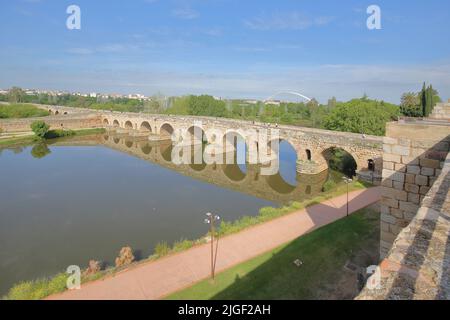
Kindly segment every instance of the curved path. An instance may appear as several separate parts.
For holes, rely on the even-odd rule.
[[[48,298],[53,300],[66,299],[81,299],[85,300],[96,299],[114,300],[123,299],[158,299],[191,285],[210,276],[210,244],[204,244],[180,253],[165,257],[156,261],[141,264],[112,276],[86,284],[79,290],[71,290]],[[324,201],[324,202],[248,229],[238,233],[220,239],[217,262],[217,273],[266,252],[320,227],[346,216],[346,194]],[[356,191],[349,193],[349,211],[354,212],[378,201],[381,197],[380,186],[368,189]]]

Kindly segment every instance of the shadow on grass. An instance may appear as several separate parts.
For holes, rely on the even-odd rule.
[[[209,280],[205,280],[191,287],[171,295],[167,299],[243,299],[247,300],[262,299],[305,299],[326,298],[330,296],[327,292],[330,288],[330,283],[335,285],[334,292],[342,290],[337,283],[341,282],[346,262],[362,252],[373,251],[376,255],[368,264],[374,264],[378,258],[379,214],[372,210],[365,209],[349,217],[342,219],[301,237],[272,251],[237,265],[220,273],[213,284]],[[353,274],[349,281],[348,274],[345,278],[354,291],[348,298],[352,298],[357,292],[357,276]],[[368,259],[356,259],[361,262]]]

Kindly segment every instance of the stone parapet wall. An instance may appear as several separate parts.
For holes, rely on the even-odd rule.
[[[409,224],[416,214],[422,202],[437,178],[441,175],[444,162],[450,147],[450,126],[444,123],[440,124],[426,125],[414,123],[388,123],[387,131],[383,146],[382,198],[381,205],[381,227],[380,250],[381,257],[386,256],[398,234]]]
[[[450,184],[450,155],[448,155],[438,177],[423,199],[421,206],[407,227],[402,230],[395,240],[386,258],[382,261],[376,274],[370,280],[357,298],[358,300],[413,299],[439,299],[446,300],[450,299],[450,196],[449,192]]]
[[[438,103],[434,108],[431,115],[430,116],[431,119],[448,119],[446,120],[450,121],[450,101],[447,103]]]
[[[4,132],[10,133],[19,132],[27,132],[31,131],[30,125],[35,121],[43,121],[49,125],[50,125],[50,129],[73,129],[71,130],[79,129],[98,128],[102,127],[101,119],[100,115],[92,114],[90,115],[70,115],[54,116],[34,118],[14,119],[0,119],[0,129]]]

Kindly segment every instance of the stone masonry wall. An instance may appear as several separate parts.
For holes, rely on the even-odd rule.
[[[11,119],[0,119],[0,129],[4,132],[26,132],[31,130],[30,125],[35,121],[41,120],[45,122],[50,125],[50,129],[73,129],[98,128],[102,127],[101,118],[97,115],[93,114],[91,115],[70,115],[54,116],[39,118]]]
[[[399,233],[388,255],[381,263],[377,271],[357,298],[359,300],[408,300],[412,299],[441,300],[450,300],[450,195],[449,191],[450,185],[450,153],[439,176],[424,198],[420,208],[409,225]]]
[[[383,146],[383,158],[381,216],[381,236],[380,249],[381,257],[386,256],[395,239],[402,229],[409,224],[417,212],[423,199],[441,172],[446,155],[449,151],[450,137],[450,126],[443,124],[424,125],[416,123],[388,123],[387,131]]]

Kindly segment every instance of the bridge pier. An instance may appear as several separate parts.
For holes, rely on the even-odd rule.
[[[172,140],[171,136],[164,135],[158,134],[160,135],[151,133],[148,137],[148,140],[151,141],[172,141]]]
[[[324,163],[320,164],[310,160],[304,160],[300,159],[298,160],[297,161],[297,173],[300,174],[308,174],[312,175],[319,174],[329,169],[327,163]]]

